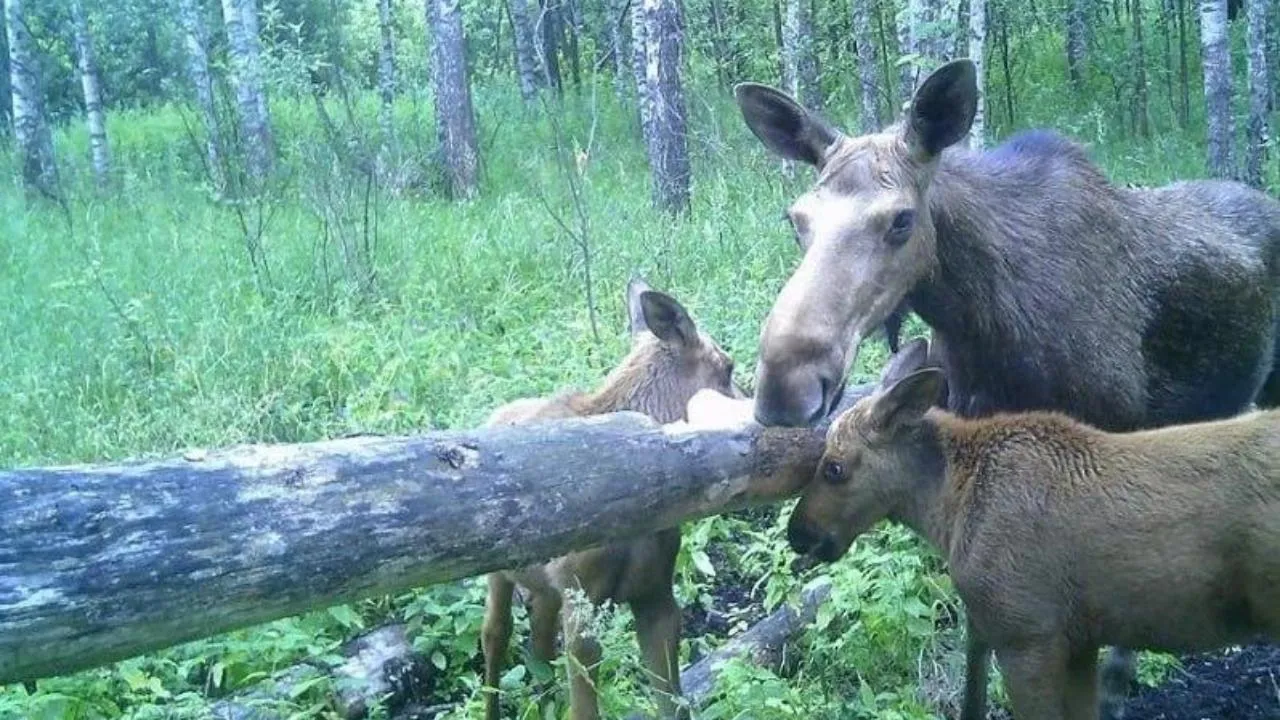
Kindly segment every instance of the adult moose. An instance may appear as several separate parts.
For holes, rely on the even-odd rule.
[[[1251,405],[1280,405],[1277,334],[1280,323],[1280,202],[1232,181],[1188,181],[1150,189],[1122,189],[1109,182],[1080,146],[1048,130],[1027,131],[984,153],[953,147],[968,135],[978,100],[973,63],[962,59],[940,66],[922,84],[899,122],[878,133],[848,137],[774,88],[742,83],[734,92],[749,128],[773,153],[815,166],[817,182],[787,210],[804,258],[778,296],[761,332],[754,415],[763,425],[811,425],[835,407],[861,340],[904,307],[914,311],[933,329],[934,355],[947,374],[946,408],[969,418],[1001,411],[1058,410],[1104,430],[1120,431],[1228,417]],[[1103,718],[1117,718],[1134,670],[1133,652],[1116,648],[1104,668]],[[975,720],[984,714],[987,655],[970,646],[964,720]]]

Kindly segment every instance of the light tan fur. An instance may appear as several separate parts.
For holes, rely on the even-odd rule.
[[[1280,640],[1280,411],[1253,411],[1229,419],[1124,433],[1107,433],[1058,413],[1034,412],[965,419],[932,407],[942,383],[942,370],[920,366],[924,354],[917,345],[889,370],[876,394],[859,402],[833,424],[820,468],[791,517],[789,535],[793,548],[829,561],[842,556],[857,537],[883,518],[901,522],[923,535],[942,552],[970,618],[970,664],[993,648],[1002,668],[1016,720],[1092,720],[1098,716],[1096,658],[1102,645],[1173,652],[1206,651],[1264,636]],[[966,707],[966,717],[984,717],[985,707]]]
[[[599,718],[594,669],[602,657],[599,645],[581,626],[583,613],[574,608],[566,589],[580,588],[593,606],[608,600],[629,605],[635,617],[637,637],[647,670],[652,674],[660,708],[668,718],[678,712],[680,611],[672,591],[674,567],[681,543],[679,527],[641,538],[576,552],[543,564],[490,574],[482,641],[485,660],[485,686],[496,688],[502,673],[504,657],[512,634],[511,603],[516,585],[526,588],[530,599],[531,653],[544,663],[554,659],[558,626],[562,621],[569,656],[571,718],[577,720]],[[508,425],[629,410],[642,412],[665,424],[684,419],[687,401],[700,389],[709,388],[741,398],[742,394],[732,380],[733,362],[709,336],[697,330],[685,310],[673,298],[650,290],[643,281],[632,280],[627,292],[632,334],[632,350],[593,393],[568,392],[547,398],[526,398],[506,404],[493,412],[487,425]],[[487,720],[499,718],[499,696],[491,691],[485,697]]]

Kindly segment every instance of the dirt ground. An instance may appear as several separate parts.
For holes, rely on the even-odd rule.
[[[1230,651],[1187,656],[1183,658],[1183,669],[1175,672],[1165,683],[1155,688],[1144,688],[1127,702],[1125,720],[1280,720],[1280,645],[1254,644]]]

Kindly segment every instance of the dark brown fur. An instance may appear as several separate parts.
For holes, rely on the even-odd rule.
[[[673,698],[680,694],[678,658],[681,615],[672,593],[673,571],[681,543],[680,529],[673,528],[643,538],[576,552],[540,565],[490,574],[482,643],[485,659],[485,686],[497,688],[512,630],[511,602],[517,584],[529,591],[532,656],[547,663],[554,658],[558,625],[563,620],[569,663],[571,716],[576,720],[598,718],[594,668],[602,658],[598,643],[581,627],[583,611],[575,608],[565,590],[579,587],[594,606],[608,600],[629,605],[635,617],[637,636],[645,663],[655,682],[660,706],[668,717],[677,711]],[[593,393],[569,392],[553,397],[516,400],[495,410],[487,422],[493,426],[625,411],[640,411],[665,424],[683,419],[688,399],[705,387],[739,398],[742,394],[732,380],[733,362],[708,335],[699,331],[680,304],[668,296],[650,290],[642,281],[632,280],[627,291],[632,335],[632,350]],[[487,720],[499,718],[499,697],[489,692],[485,699]]]
[[[822,464],[789,521],[789,539],[794,549],[830,561],[842,556],[856,537],[884,518],[902,522],[927,538],[947,559],[951,576],[968,612],[970,639],[977,651],[995,650],[1017,720],[1092,720],[1098,716],[1097,653],[1102,645],[1173,652],[1205,651],[1263,636],[1280,640],[1280,411],[1256,411],[1223,420],[1125,433],[1107,433],[1055,412],[1002,413],[970,420],[933,407],[942,383],[942,370],[905,363],[887,377],[876,394],[859,402],[832,425]]]
[[[848,138],[774,89],[749,83],[735,90],[749,128],[775,153],[816,166],[818,181],[788,209],[805,257],[776,300],[762,331],[754,413],[763,425],[813,424],[835,405],[859,343],[875,328],[908,307],[932,328],[949,386],[945,406],[973,418],[1001,411],[1056,410],[1106,430],[1118,431],[1229,417],[1251,406],[1280,406],[1280,203],[1240,183],[1206,180],[1130,189],[1113,186],[1078,144],[1047,130],[1026,131],[983,153],[962,148],[978,99],[972,63],[960,60],[940,67],[923,83],[900,123],[877,133]],[[1133,654],[1119,649],[1108,664],[1108,705],[1119,703],[1133,675]]]

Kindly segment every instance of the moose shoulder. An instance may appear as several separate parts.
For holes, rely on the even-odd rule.
[[[1280,411],[1256,411],[1223,420],[1112,434],[1049,411],[964,418],[933,407],[943,379],[941,370],[904,364],[876,392],[836,419],[818,472],[791,516],[788,532],[793,549],[830,561],[841,556],[859,534],[884,517],[900,521],[922,534],[947,557],[951,577],[968,610],[971,642],[996,650],[1016,720],[1084,720],[1097,717],[1097,655],[1101,644],[1179,652],[1214,649],[1264,636],[1280,640]],[[966,706],[966,717],[985,717],[982,707]]]

